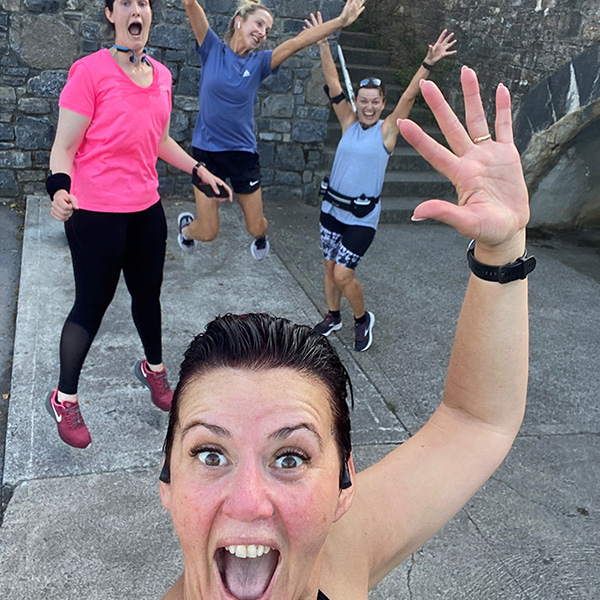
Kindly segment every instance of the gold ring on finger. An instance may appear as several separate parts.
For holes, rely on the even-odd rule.
[[[491,133],[488,133],[485,135],[473,138],[472,140],[474,144],[485,141],[491,138]]]

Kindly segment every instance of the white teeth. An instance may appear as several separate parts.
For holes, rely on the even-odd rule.
[[[269,546],[257,545],[232,545],[224,547],[228,552],[239,558],[254,558],[259,557],[270,552],[271,548]]]

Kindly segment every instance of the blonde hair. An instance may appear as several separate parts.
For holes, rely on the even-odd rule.
[[[263,4],[262,4],[260,0],[239,0],[236,11],[230,21],[225,36],[224,35],[225,41],[229,41],[234,34],[235,24],[235,20],[238,16],[245,20],[248,16],[253,14],[259,10],[262,10],[266,12],[273,18],[273,14],[269,8]]]

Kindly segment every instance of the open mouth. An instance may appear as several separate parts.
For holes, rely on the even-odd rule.
[[[230,595],[237,600],[259,600],[267,590],[271,582],[279,561],[279,552],[267,546],[257,545],[233,545],[218,549],[216,556],[216,561],[218,570],[225,588]]]
[[[141,34],[142,30],[142,24],[138,22],[134,22],[129,25],[128,30],[130,34],[134,36],[138,36]]]

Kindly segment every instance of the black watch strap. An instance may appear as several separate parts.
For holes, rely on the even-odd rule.
[[[532,272],[536,265],[536,260],[534,256],[528,256],[526,250],[523,256],[513,262],[498,266],[487,265],[477,260],[474,255],[475,240],[470,241],[467,251],[467,255],[469,267],[476,276],[482,279],[489,281],[497,282],[502,284],[511,282],[520,279],[525,279],[528,274]]]
[[[192,175],[192,183],[197,186],[203,183],[203,181],[198,174],[198,169],[202,167],[206,168],[206,166],[204,162],[199,161],[196,164],[193,168]]]

